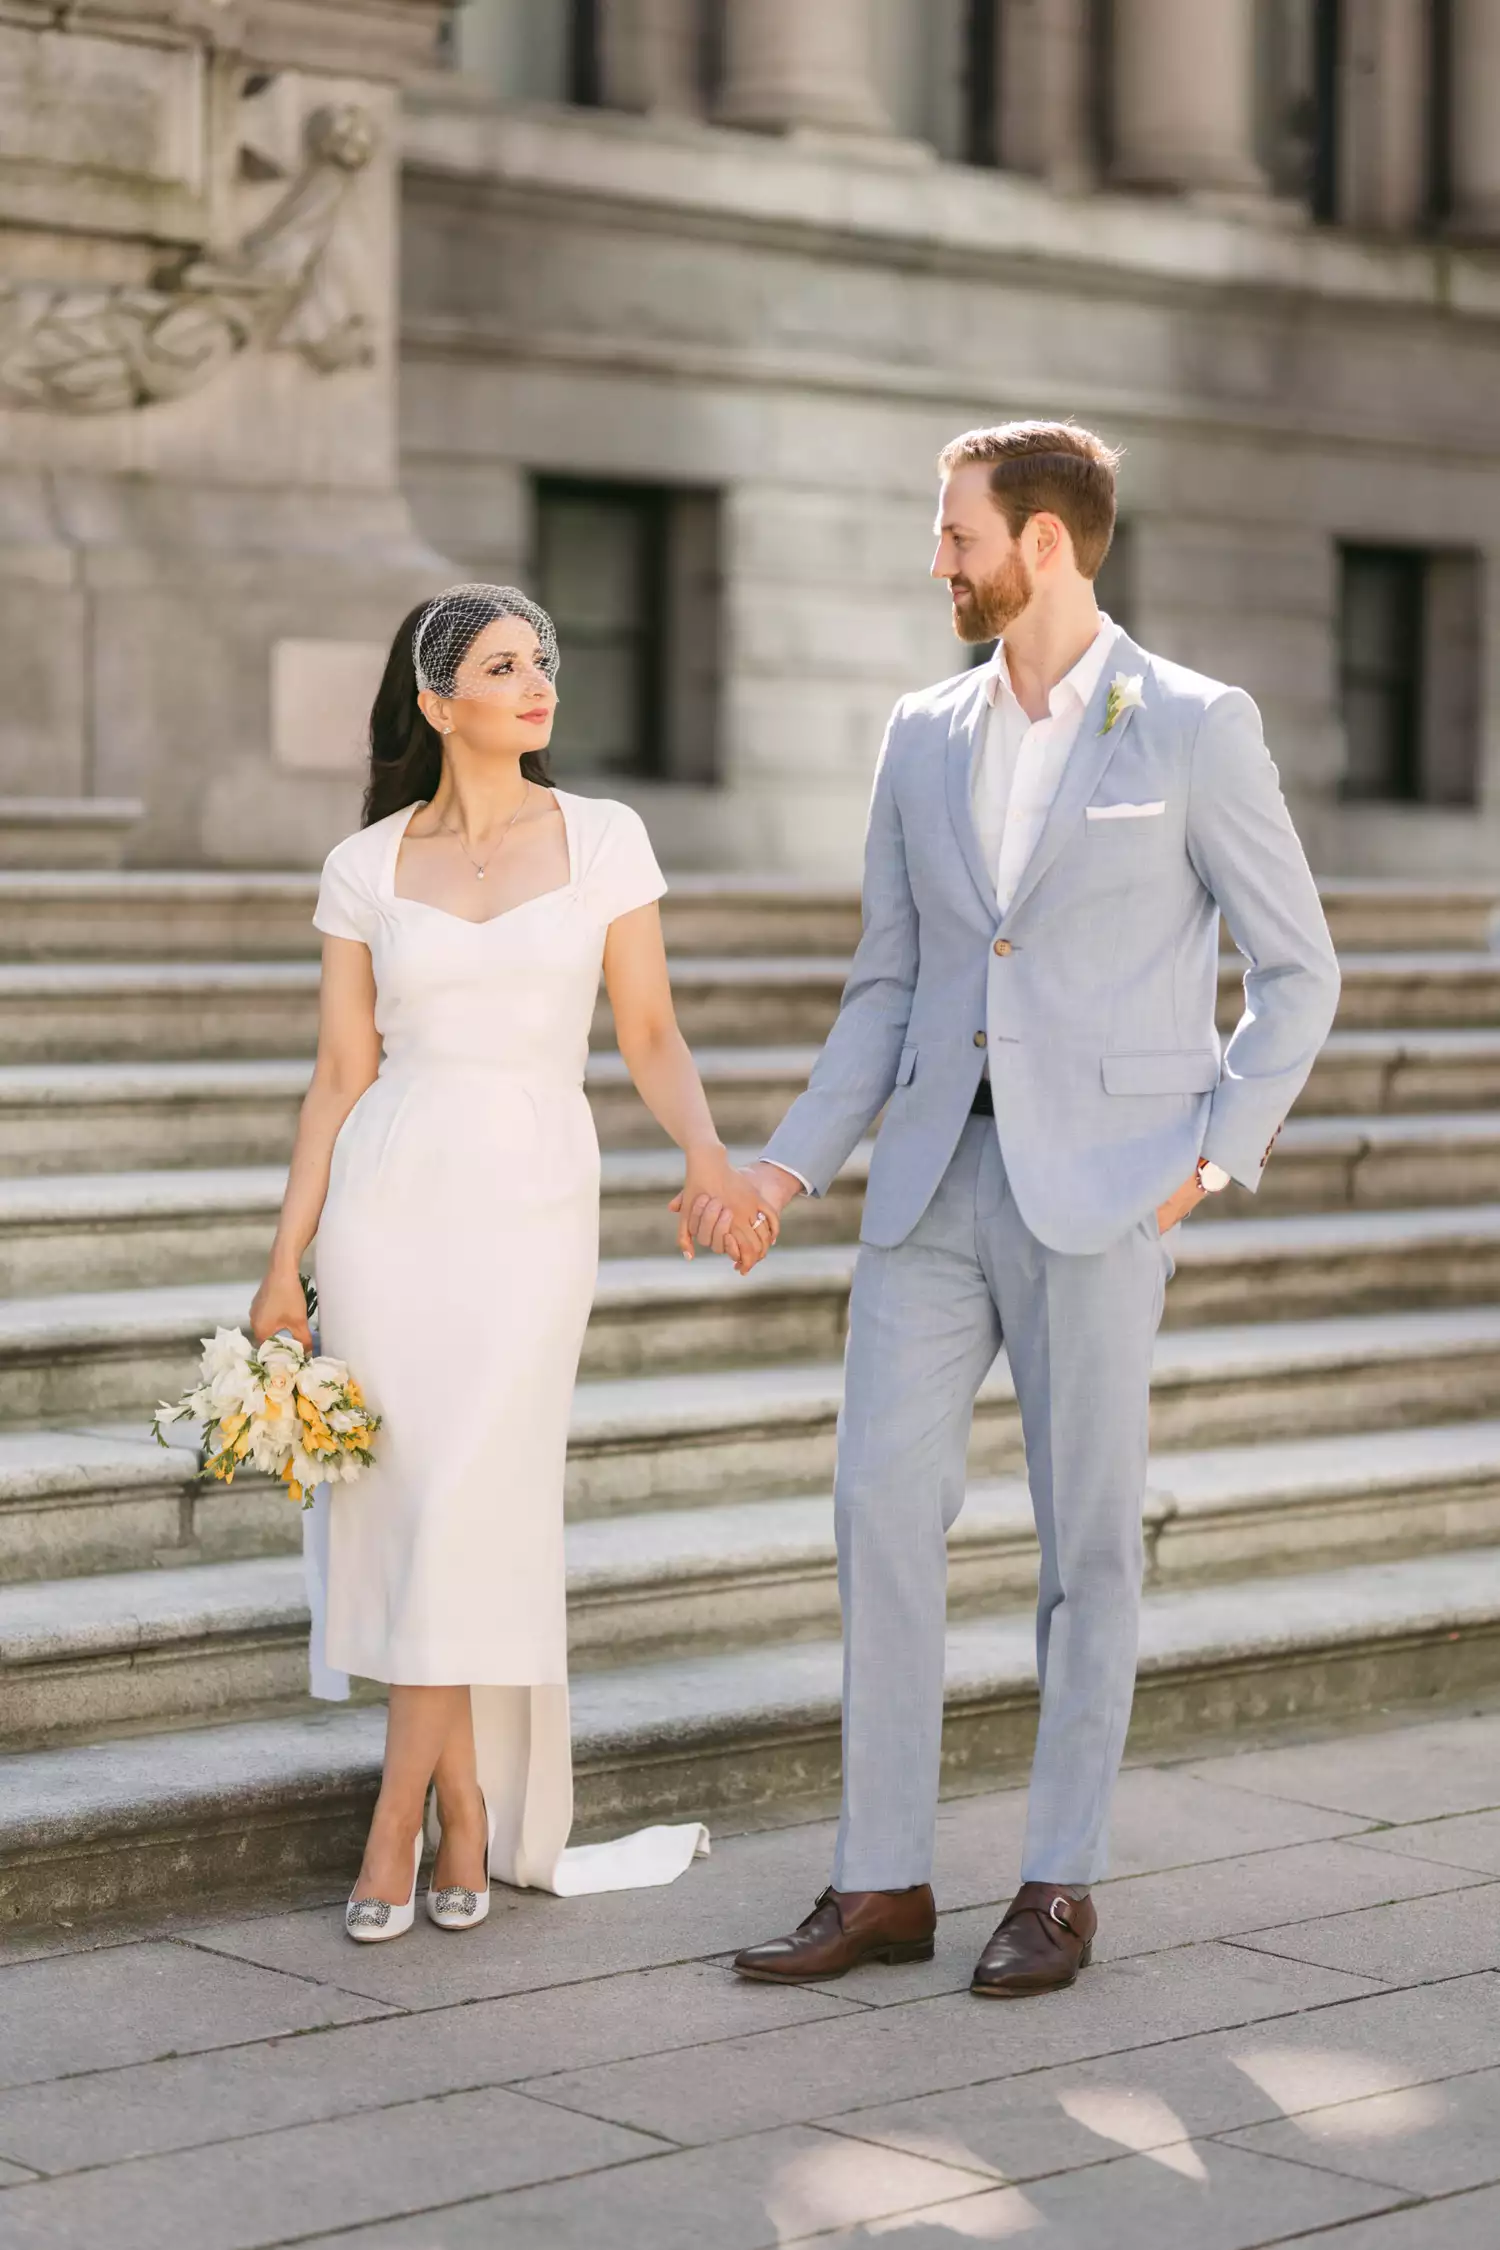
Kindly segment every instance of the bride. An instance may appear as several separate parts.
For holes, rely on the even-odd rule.
[[[671,1881],[707,1842],[697,1826],[648,1830],[614,1843],[566,1850],[572,1818],[562,1499],[570,1403],[596,1276],[600,1156],[582,1079],[602,964],[621,1054],[646,1105],[686,1155],[678,1245],[693,1256],[689,1214],[707,1205],[698,1236],[747,1271],[775,1241],[776,1224],[730,1167],[672,1007],[657,901],[666,888],[640,818],[626,806],[553,789],[544,756],[557,705],[558,644],[548,616],[512,588],[464,585],[413,612],[398,632],[374,707],[364,825],[327,857],[314,920],[325,937],[317,1066],[304,1104],[271,1260],[251,1311],[257,1341],[283,1327],[309,1341],[298,1262],[315,1235],[323,1350],[347,1360],[383,1420],[376,1465],[354,1484],[322,1490],[309,1529],[314,1693],[346,1695],[348,1673],[390,1684],[384,1773],[345,1927],[365,1943],[401,1935],[413,1921],[429,1785],[434,1784],[441,1837],[426,1906],[440,1928],[471,1928],[488,1912],[489,1878],[568,1893]]]

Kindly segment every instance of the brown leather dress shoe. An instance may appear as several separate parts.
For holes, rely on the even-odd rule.
[[[925,1884],[893,1892],[840,1892],[828,1887],[819,1897],[812,1912],[792,1935],[745,1949],[734,1958],[734,1969],[746,1978],[783,1983],[814,1982],[839,1977],[868,1960],[892,1963],[929,1960],[933,1957],[936,1911],[931,1887]]]
[[[976,1965],[970,1989],[980,1996],[1002,1998],[1023,1997],[1060,1990],[1073,1984],[1080,1969],[1089,1965],[1099,1918],[1091,1898],[1076,1901],[1049,1885],[1028,1882],[1021,1887]]]

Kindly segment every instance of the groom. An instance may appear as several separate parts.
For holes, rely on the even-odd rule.
[[[1151,1357],[1171,1261],[1162,1236],[1231,1178],[1252,1190],[1333,1019],[1340,980],[1324,917],[1249,696],[1145,652],[1098,610],[1093,581],[1112,539],[1117,454],[1072,423],[1022,423],[966,433],[944,449],[935,575],[949,583],[956,634],[971,645],[1003,636],[993,660],[898,702],[880,756],[867,837],[862,938],[838,1018],[810,1080],[749,1175],[768,1211],[827,1188],[881,1110],[853,1288],[834,1500],[845,1645],[843,1800],[831,1885],[795,1933],[737,1956],[744,1976],[784,1982],[828,1979],[867,1961],[929,1958],[936,1924],[931,1878],[944,1687],[945,1534],[961,1508],[974,1397],[1003,1340],[1020,1411],[1041,1561],[1036,1634],[1041,1700],[1019,1892],[975,1967],[973,1991],[1007,1998],[1066,1987],[1089,1958],[1110,1805],[1135,1685]],[[1222,1054],[1215,1027],[1220,911],[1248,960],[1244,1014]]]

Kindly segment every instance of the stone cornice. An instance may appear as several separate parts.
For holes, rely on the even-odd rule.
[[[240,56],[265,68],[306,70],[346,78],[398,83],[430,70],[446,0],[79,0],[65,7],[28,0],[0,0],[0,21],[39,31],[50,29],[176,45],[193,44]]]
[[[778,241],[785,246],[1001,278],[1008,269],[1047,273],[1071,289],[1097,278],[1111,289],[1256,291],[1345,302],[1373,314],[1429,311],[1484,320],[1500,319],[1500,257],[1427,241],[1390,242],[1307,226],[1293,214],[1116,193],[1067,198],[1029,179],[943,163],[888,159],[876,147],[833,146],[798,136],[776,139],[681,121],[502,105],[434,73],[408,88],[402,143],[407,171],[460,194],[611,212],[617,225],[666,225],[687,235]]]
[[[431,69],[439,27],[446,11],[445,0],[230,0],[243,24],[242,48],[248,59],[270,65],[329,73],[334,76],[400,82]]]

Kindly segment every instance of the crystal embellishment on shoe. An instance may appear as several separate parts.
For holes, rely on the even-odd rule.
[[[486,1827],[485,1888],[478,1892],[464,1885],[448,1885],[441,1888],[430,1887],[427,1896],[428,1917],[437,1928],[448,1931],[459,1931],[475,1928],[488,1917],[491,1902],[489,1879],[490,1861],[493,1856],[497,1822],[481,1795]]]
[[[414,1921],[417,1885],[424,1839],[420,1828],[414,1841],[412,1883],[408,1899],[400,1905],[377,1898],[359,1899],[351,1896],[345,1907],[345,1930],[348,1937],[359,1943],[379,1943],[400,1937],[410,1930]]]
[[[376,1898],[350,1902],[346,1910],[346,1927],[352,1931],[357,1928],[384,1929],[389,1921],[392,1909],[388,1902]]]
[[[460,1886],[447,1886],[434,1895],[434,1910],[439,1914],[449,1916],[460,1916],[466,1919],[473,1918],[477,1907],[477,1895],[473,1890]]]

